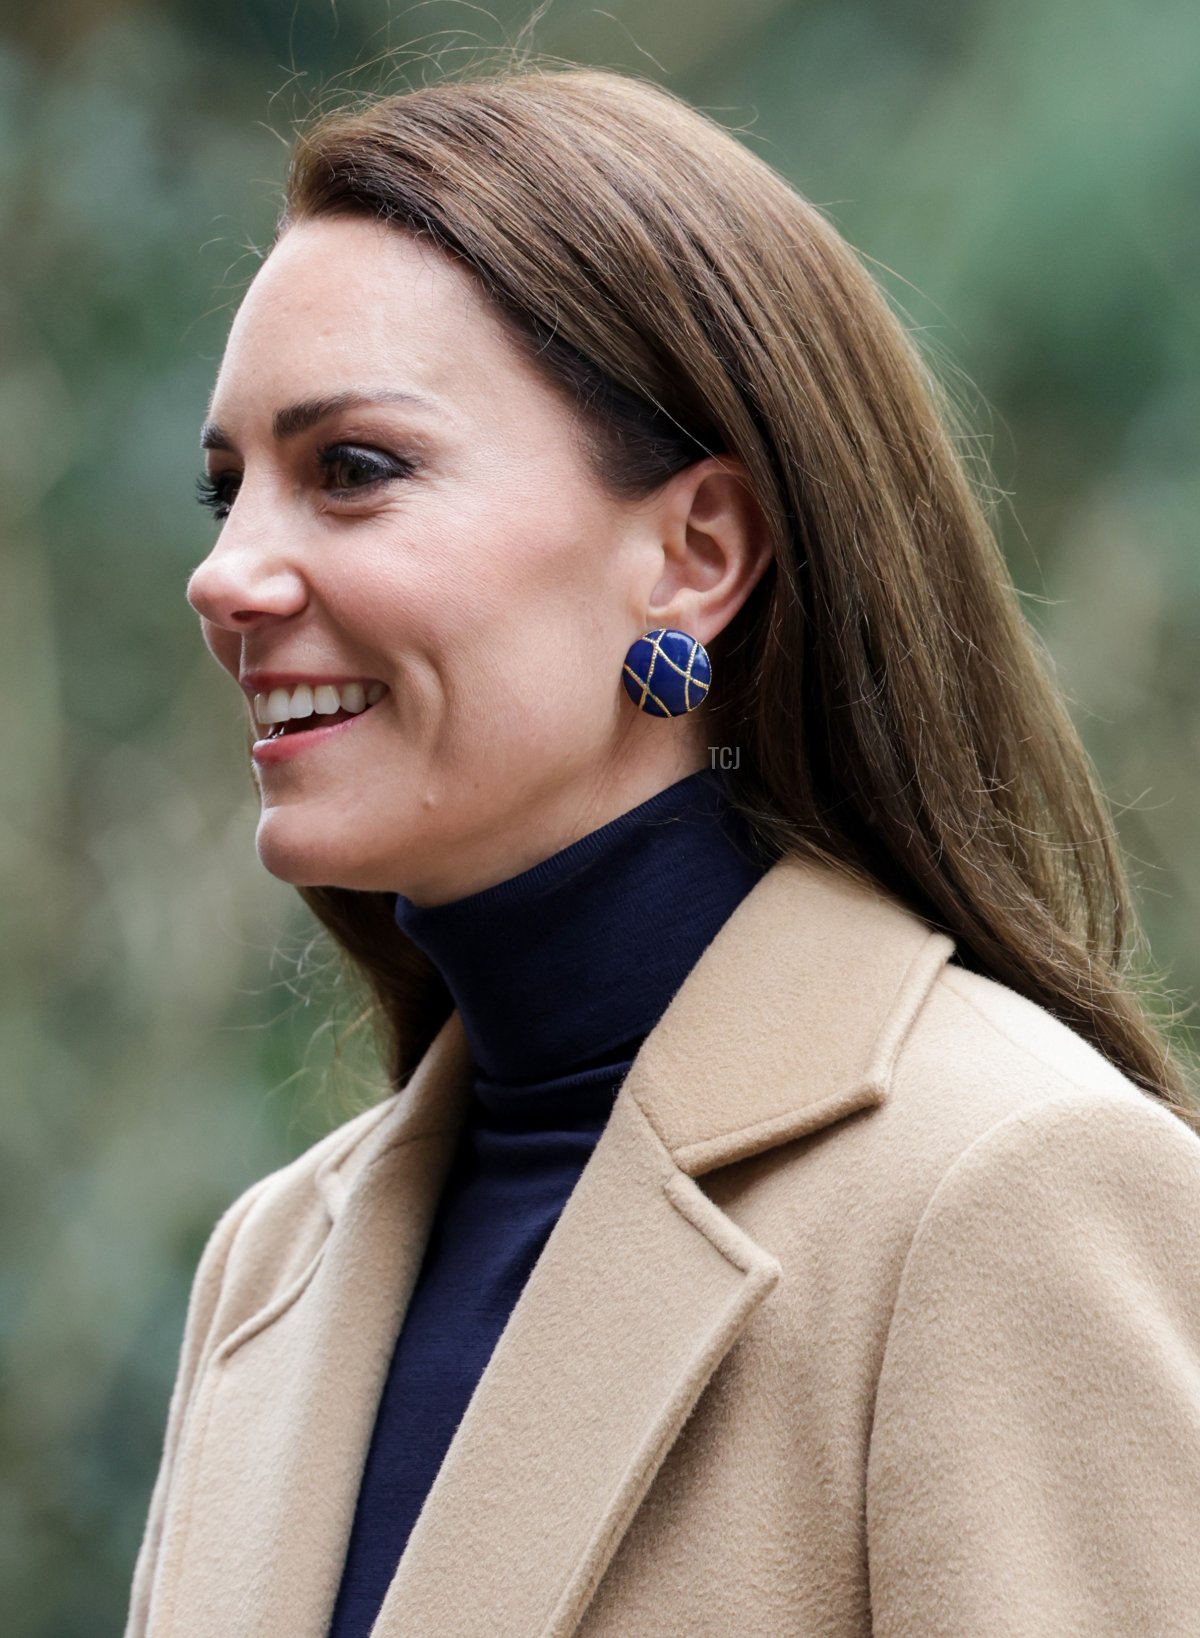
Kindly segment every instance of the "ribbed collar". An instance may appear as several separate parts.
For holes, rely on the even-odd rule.
[[[517,875],[455,901],[422,907],[397,893],[395,922],[437,965],[460,1012],[476,1069],[488,1080],[516,1084],[543,1080],[608,1060],[618,1046],[639,1040],[652,1028],[706,946],[764,871],[741,816],[729,807],[720,773],[703,769],[678,781],[643,803]]]

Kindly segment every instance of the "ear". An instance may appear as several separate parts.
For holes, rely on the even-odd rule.
[[[723,455],[704,458],[671,478],[659,496],[657,523],[665,563],[645,610],[648,626],[674,626],[708,644],[734,618],[773,559],[773,546],[766,517],[753,493],[745,464],[735,457]]]

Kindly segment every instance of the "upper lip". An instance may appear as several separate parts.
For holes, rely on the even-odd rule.
[[[277,688],[293,689],[303,683],[313,687],[328,685],[337,687],[354,682],[362,683],[365,687],[378,680],[362,674],[333,674],[325,675],[304,671],[287,672],[283,671],[247,670],[239,676],[239,684],[250,699],[257,693],[268,693]]]

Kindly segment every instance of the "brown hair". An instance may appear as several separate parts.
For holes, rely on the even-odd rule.
[[[510,64],[321,113],[295,139],[275,239],[301,219],[367,215],[423,237],[471,271],[515,343],[576,410],[594,470],[615,496],[636,500],[706,453],[739,456],[773,533],[774,559],[739,614],[710,646],[720,687],[706,704],[713,741],[742,748],[728,790],[769,853],[800,852],[890,891],[957,942],[957,960],[1036,1001],[1077,1031],[1145,1090],[1200,1132],[1200,1104],[1152,1009],[1159,989],[1131,972],[1127,937],[1144,947],[1112,820],[1032,626],[1027,623],[988,518],[985,491],[959,455],[958,410],[854,251],[819,210],[723,127],[658,85],[614,71]],[[345,976],[363,992],[392,1086],[403,1084],[451,1008],[438,972],[395,926],[391,893],[308,887],[298,891],[347,959]]]

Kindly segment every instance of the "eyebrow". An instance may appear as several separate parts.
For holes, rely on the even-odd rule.
[[[350,389],[338,393],[307,398],[280,409],[273,416],[272,429],[275,440],[281,442],[300,435],[321,421],[341,411],[375,405],[397,404],[443,413],[443,408],[439,402],[409,390],[387,389],[376,391]],[[235,447],[229,434],[216,421],[208,420],[203,425],[200,436],[200,449],[235,451]]]

